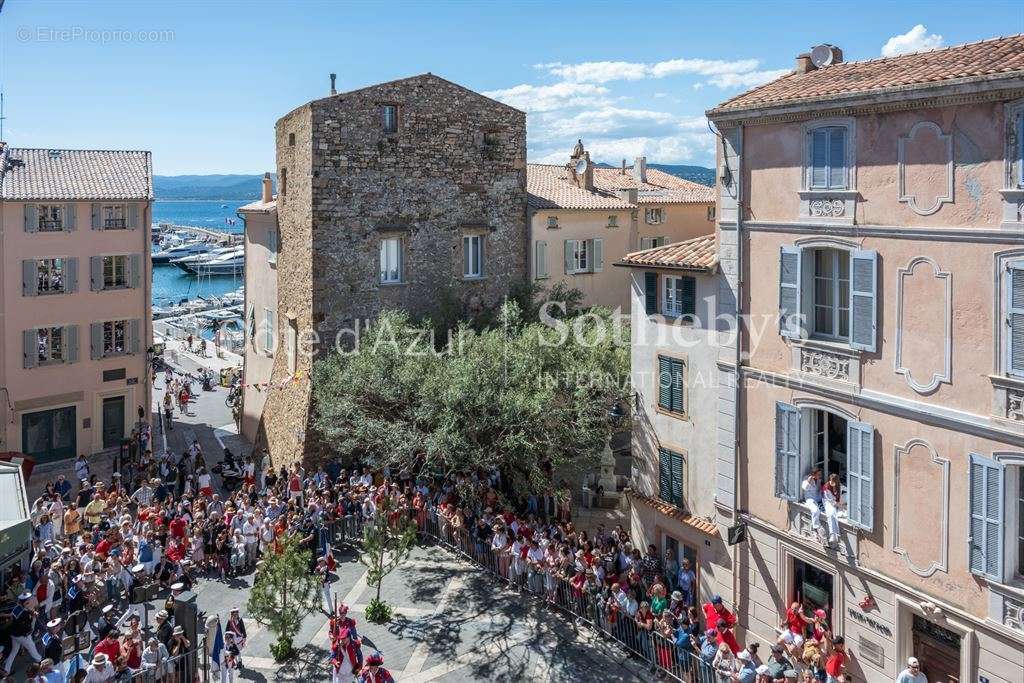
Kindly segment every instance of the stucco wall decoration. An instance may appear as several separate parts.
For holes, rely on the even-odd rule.
[[[948,540],[950,461],[939,457],[931,444],[922,439],[912,439],[902,446],[896,445],[894,451],[893,534],[893,551],[901,556],[909,569],[920,576],[927,577],[938,571],[948,571]],[[905,548],[900,534],[903,526],[914,531],[912,547]],[[908,503],[901,510],[901,501]]]
[[[898,269],[897,286],[897,308],[895,334],[894,371],[905,378],[909,386],[920,395],[932,393],[943,383],[951,383],[952,349],[952,277],[950,272],[943,271],[935,261],[926,256],[916,256],[904,267]],[[936,353],[934,346],[938,340],[942,343],[941,353]]]
[[[953,137],[943,133],[939,125],[930,121],[920,121],[911,128],[908,134],[898,139],[898,167],[899,201],[907,204],[910,209],[919,215],[925,216],[935,214],[944,203],[952,203],[954,199],[954,180]]]

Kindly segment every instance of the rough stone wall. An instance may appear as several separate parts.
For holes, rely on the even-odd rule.
[[[312,121],[310,105],[304,105],[279,120],[276,129],[276,149],[278,177],[277,205],[279,230],[279,250],[277,266],[278,288],[274,359],[270,383],[276,387],[269,389],[263,413],[263,431],[274,466],[290,463],[303,457],[305,450],[305,434],[308,430],[310,387],[308,376],[311,364],[308,354],[298,353],[296,360],[296,371],[302,375],[299,381],[289,381],[287,330],[290,315],[294,315],[299,331],[312,328],[313,283],[311,253],[312,237],[312,189],[310,169],[312,164]],[[290,135],[294,135],[294,144],[290,144]],[[288,176],[286,182],[282,182],[282,175]]]
[[[376,318],[384,309],[405,309],[416,317],[434,314],[456,301],[467,314],[499,303],[512,284],[526,277],[526,114],[428,73],[314,101],[281,118],[276,129],[279,184],[278,210],[280,229],[278,333],[284,341],[290,314],[294,315],[299,330],[317,330],[321,353],[333,347],[337,332],[353,328],[356,320]],[[309,431],[310,387],[307,376],[312,360],[300,352],[297,367],[303,378],[282,389],[273,389],[264,411],[264,430],[275,466],[308,456],[309,444],[298,439]],[[379,281],[380,239],[395,234],[404,240],[403,283],[382,285]],[[462,278],[462,237],[468,232],[486,234],[484,278]],[[398,105],[398,132],[385,133],[382,123],[382,106]],[[288,377],[287,352],[279,345],[272,378],[276,383]],[[287,168],[287,192],[280,193],[282,170]]]
[[[430,74],[374,86],[311,103],[314,129],[313,206],[313,240],[315,289],[314,314],[323,317],[322,329],[328,334],[350,327],[355,318],[375,318],[383,309],[402,308],[417,316],[435,313],[444,300],[456,299],[467,312],[499,302],[513,281],[525,277],[527,241],[525,171],[526,141],[525,114]],[[404,241],[403,284],[379,284],[379,244],[384,233],[400,235]],[[469,229],[485,232],[485,271],[482,279],[466,280],[462,278],[462,236]],[[390,135],[382,129],[382,105],[398,105],[398,132]]]

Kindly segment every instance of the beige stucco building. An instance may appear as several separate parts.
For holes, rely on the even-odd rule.
[[[793,599],[824,609],[853,652],[850,668],[856,680],[891,681],[911,654],[919,657],[929,681],[1024,681],[1024,347],[1024,62],[1024,35],[889,59],[845,64],[839,50],[826,45],[798,58],[795,72],[724,103],[707,114],[719,131],[720,233],[738,235],[742,328],[737,403],[739,460],[738,507],[749,534],[740,556],[735,606],[749,637],[773,641],[784,609]],[[842,491],[835,536],[814,530],[802,483],[813,469],[837,475]]]
[[[119,447],[134,425],[140,406],[148,412],[150,403],[147,352],[151,342],[150,300],[151,296],[150,236],[152,192],[151,156],[149,152],[3,148],[0,152],[0,261],[3,270],[0,279],[0,451],[20,451],[42,463]]]
[[[260,436],[260,427],[269,387],[261,386],[270,380],[278,344],[276,335],[278,310],[277,273],[278,243],[278,230],[276,200],[272,192],[272,181],[268,172],[263,178],[261,199],[238,208],[244,223],[245,279],[245,331],[243,387],[243,406],[240,430],[250,443],[256,443]],[[295,349],[297,345],[286,339],[284,350]],[[295,361],[289,361],[293,371]]]
[[[583,306],[597,305],[629,312],[629,272],[609,266],[631,252],[713,233],[715,224],[714,189],[648,167],[644,157],[638,157],[632,167],[608,168],[596,166],[580,141],[564,165],[527,164],[528,211],[530,236],[529,276],[547,289],[560,282],[583,293]]]

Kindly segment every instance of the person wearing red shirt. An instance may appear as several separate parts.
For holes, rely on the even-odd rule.
[[[180,539],[185,537],[186,527],[186,521],[180,516],[174,518],[169,524],[169,531],[174,538]]]
[[[829,655],[825,663],[825,672],[827,676],[827,683],[841,683],[843,671],[848,661],[849,657],[846,651],[844,638],[838,635],[833,642],[833,650]]]
[[[709,629],[715,627],[719,620],[725,620],[729,629],[734,628],[737,622],[735,615],[730,612],[724,605],[721,596],[715,595],[710,602],[703,605],[703,609],[705,616],[706,624]]]
[[[95,549],[95,553],[104,556],[102,557],[107,557],[111,549],[111,543],[106,539],[108,538],[104,538],[98,542]]]
[[[734,655],[738,654],[742,649],[737,641],[733,632],[725,619],[719,619],[716,626],[716,643],[720,646],[723,642],[727,645]]]
[[[121,653],[121,647],[117,637],[116,629],[109,631],[106,637],[95,646],[94,654],[104,654],[113,661],[119,657]]]

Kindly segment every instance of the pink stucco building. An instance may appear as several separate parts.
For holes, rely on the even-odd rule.
[[[152,191],[151,154],[144,151],[107,151],[10,148],[0,143],[0,342],[0,451],[20,451],[42,463],[119,447],[137,419],[137,409],[149,407],[149,384],[146,359],[151,337],[150,308],[151,291],[150,238]]]
[[[735,605],[750,639],[775,640],[781,616],[793,600],[824,611],[851,648],[854,680],[891,681],[911,654],[920,658],[929,681],[1024,681],[1024,153],[1024,35],[887,59],[847,63],[831,45],[799,57],[794,72],[724,103],[707,113],[719,131],[719,226],[723,245],[738,244],[734,282],[742,315],[737,397],[737,509],[749,533],[735,569]],[[835,525],[814,529],[804,482],[815,468],[842,488]]]

